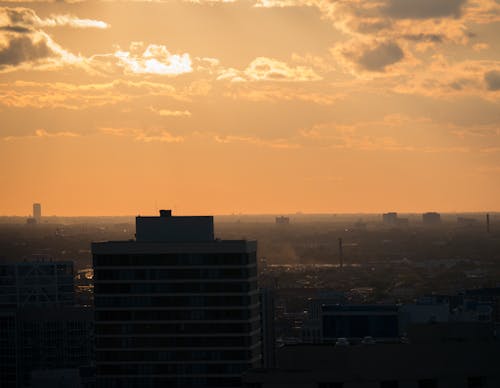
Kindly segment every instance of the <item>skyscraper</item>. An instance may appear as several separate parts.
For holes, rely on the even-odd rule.
[[[249,368],[261,366],[259,295],[257,287],[256,242],[243,240],[226,241],[214,239],[213,217],[175,217],[168,211],[160,211],[160,217],[136,217],[136,240],[92,244],[95,286],[97,387],[101,388],[114,387],[184,387],[240,387],[241,374]]]
[[[39,203],[34,203],[33,206],[33,218],[37,221],[35,222],[40,222],[41,218],[41,204]]]

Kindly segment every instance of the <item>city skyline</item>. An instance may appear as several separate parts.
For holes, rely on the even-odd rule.
[[[212,212],[209,210],[202,213],[206,214],[210,214],[215,217],[227,217],[231,216],[254,217],[269,217],[268,222],[279,223],[275,218],[281,218],[288,219],[285,224],[290,222],[290,217],[296,216],[300,217],[329,216],[343,216],[347,217],[366,216],[372,217],[376,216],[380,216],[380,222],[383,222],[383,217],[387,214],[403,215],[420,218],[429,214],[436,214],[439,216],[451,217],[463,215],[481,216],[481,220],[486,217],[500,213],[500,211],[492,210],[476,211],[472,210],[441,211],[435,209],[417,210],[401,210],[390,208],[377,211],[371,211],[319,212],[304,212],[300,210],[295,211],[271,212],[253,212],[245,213],[241,212],[221,213]],[[87,218],[127,217],[148,216],[158,213],[161,209],[158,206],[149,208],[142,207],[145,211],[141,212],[116,214],[59,214],[55,213],[51,214],[45,214],[37,220],[39,223],[42,217],[46,222],[53,218]],[[35,218],[30,212],[23,214],[0,214],[0,217],[9,218]],[[197,212],[182,212],[187,216],[192,216],[197,215]],[[35,202],[33,205],[42,205]],[[176,213],[180,208],[175,208]]]
[[[498,0],[379,0],[370,3],[357,0],[261,0],[135,1],[25,2],[0,0],[0,166],[1,185],[0,215],[28,215],[32,202],[42,202],[44,215],[76,216],[154,214],[160,202],[183,214],[381,213],[393,209],[402,212],[497,212],[500,187],[500,7]]]

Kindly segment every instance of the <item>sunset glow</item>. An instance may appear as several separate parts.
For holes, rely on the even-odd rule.
[[[158,203],[185,214],[365,212],[500,211],[500,0],[286,0],[110,1],[26,2],[11,0],[0,4],[0,215],[28,215],[33,202],[41,202],[47,215],[119,215],[156,213]]]

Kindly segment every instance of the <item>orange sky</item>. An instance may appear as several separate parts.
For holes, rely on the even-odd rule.
[[[177,214],[214,214],[241,213],[428,211],[500,211],[500,3],[496,0],[252,0],[228,2],[213,0],[185,1],[93,1],[73,2],[0,2],[0,215],[29,215],[32,202],[42,202],[44,214],[89,215],[154,214],[158,207],[173,208]]]

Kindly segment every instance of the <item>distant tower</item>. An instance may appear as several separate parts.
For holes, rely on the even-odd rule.
[[[33,218],[37,221],[35,222],[40,222],[41,218],[41,204],[39,203],[34,203],[33,206]]]
[[[276,217],[275,222],[276,224],[281,225],[288,225],[290,222],[290,218],[288,217],[282,216],[278,216],[280,217]]]
[[[486,222],[487,232],[489,235],[490,231],[490,217],[489,213],[487,214],[486,215]]]
[[[339,257],[339,261],[340,267],[342,270],[343,266],[343,251],[342,238],[339,238],[338,241]]]
[[[388,213],[384,213],[382,216],[384,225],[385,224],[390,225],[394,225],[397,223],[398,217],[397,213],[395,212],[390,212]]]
[[[433,226],[441,224],[441,217],[439,213],[433,212],[422,213],[422,220],[424,225],[429,226]]]

